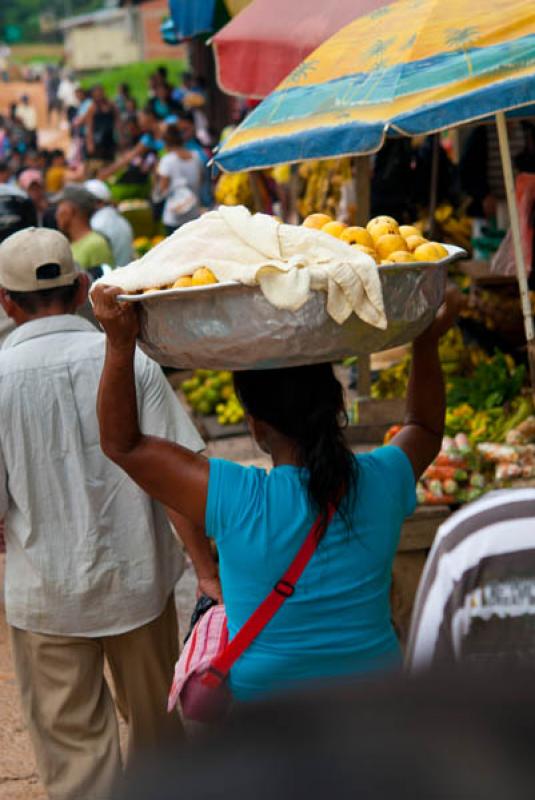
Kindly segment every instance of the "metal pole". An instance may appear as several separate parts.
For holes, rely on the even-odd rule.
[[[368,155],[356,157],[355,164],[356,224],[365,227],[370,218],[371,210],[371,161]],[[358,380],[357,387],[359,398],[369,397],[371,392],[371,363],[369,355],[359,356],[358,363]]]
[[[527,275],[522,245],[519,216],[516,200],[514,180],[506,120],[504,112],[498,112],[496,116],[497,129],[508,204],[516,267],[527,345],[528,360],[532,392],[535,398],[535,330],[528,285]]]

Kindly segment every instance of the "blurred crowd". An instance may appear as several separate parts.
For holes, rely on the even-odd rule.
[[[49,66],[43,77],[47,106],[48,127],[68,129],[67,147],[46,150],[39,146],[38,114],[29,96],[24,93],[0,119],[0,198],[3,208],[1,225],[9,227],[10,207],[16,204],[20,213],[25,196],[25,223],[60,229],[69,239],[81,267],[99,272],[103,265],[122,266],[134,258],[132,243],[135,234],[129,221],[120,214],[118,207],[124,200],[144,201],[153,233],[170,234],[185,222],[195,218],[213,203],[213,183],[208,165],[214,143],[206,112],[206,93],[203,80],[189,73],[183,73],[179,86],[171,84],[166,66],[161,66],[150,76],[146,102],[140,108],[128,83],[120,84],[114,97],[109,97],[101,85],[83,88],[71,73]],[[2,230],[4,237],[10,230]]]

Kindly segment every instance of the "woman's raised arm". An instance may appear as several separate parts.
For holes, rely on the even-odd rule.
[[[153,497],[190,520],[195,526],[204,527],[209,471],[208,460],[172,442],[143,434],[139,427],[134,366],[135,348],[139,325],[135,304],[117,301],[117,296],[123,292],[119,288],[100,285],[93,290],[92,297],[95,315],[107,335],[106,357],[100,383],[97,405],[102,451],[116,463],[142,488]]]

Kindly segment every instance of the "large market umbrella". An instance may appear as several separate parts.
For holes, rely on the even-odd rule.
[[[366,14],[381,6],[386,5],[393,0],[337,0],[329,3],[324,0],[307,0],[306,4],[284,0],[253,0],[246,9],[221,29],[212,39],[217,68],[218,83],[224,92],[235,95],[263,99],[319,45],[358,16]]]
[[[410,136],[429,133],[496,115],[528,350],[532,385],[535,389],[535,333],[522,247],[506,123],[504,112],[535,103],[535,16],[533,0],[447,0],[401,0],[352,22],[315,50],[232,134],[215,158],[222,170],[235,171],[267,167],[279,163],[374,152],[381,147],[388,132]]]

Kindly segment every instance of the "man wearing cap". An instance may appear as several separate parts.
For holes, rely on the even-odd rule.
[[[102,180],[92,179],[85,182],[84,186],[95,199],[96,210],[90,220],[91,228],[105,237],[111,245],[115,266],[124,266],[134,260],[133,239],[133,232],[130,224],[119,212],[112,203],[112,197],[110,189]]]
[[[141,491],[100,449],[95,404],[105,349],[105,337],[73,312],[87,298],[88,275],[76,271],[69,243],[59,231],[29,227],[8,237],[0,246],[0,303],[17,325],[0,350],[0,519],[5,518],[7,555],[5,581],[5,604],[23,710],[33,743],[39,771],[50,800],[109,800],[120,771],[119,735],[114,704],[102,671],[106,657],[114,680],[117,702],[129,725],[129,757],[146,748],[162,746],[167,736],[182,732],[178,715],[166,715],[166,699],[179,646],[173,588],[182,571],[182,558],[164,508]],[[197,451],[204,445],[157,365],[139,352],[136,356],[137,396],[145,430]],[[214,567],[210,552],[199,553],[198,567],[205,573]],[[168,512],[176,528],[188,534],[186,522]]]
[[[113,254],[109,243],[103,235],[91,229],[90,221],[95,211],[96,201],[92,194],[82,186],[72,184],[65,187],[60,197],[56,212],[56,219],[59,228],[70,241],[73,255],[75,260],[83,269],[92,270],[99,268],[104,264],[114,266]]]

